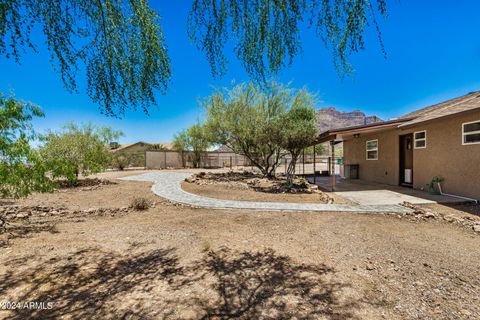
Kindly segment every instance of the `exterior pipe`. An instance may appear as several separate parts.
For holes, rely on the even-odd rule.
[[[478,204],[479,201],[475,199],[470,198],[456,195],[449,194],[447,193],[443,193],[440,183],[437,183],[439,190],[440,194],[443,195],[453,197],[470,201],[475,202],[473,203]]]

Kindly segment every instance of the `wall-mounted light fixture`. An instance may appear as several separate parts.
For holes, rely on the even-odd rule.
[[[360,134],[358,133],[356,133],[352,136],[355,138],[359,138],[360,136]]]

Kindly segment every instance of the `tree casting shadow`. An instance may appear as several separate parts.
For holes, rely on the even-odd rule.
[[[181,318],[206,319],[289,319],[293,317],[300,319],[337,319],[354,318],[353,311],[358,307],[357,302],[346,299],[341,295],[345,285],[336,281],[332,269],[322,264],[312,265],[296,263],[289,257],[276,254],[272,249],[259,252],[237,252],[227,248],[206,252],[202,258],[182,267],[173,247],[138,253],[128,252],[122,255],[91,248],[76,252],[69,256],[56,257],[26,269],[17,267],[36,257],[10,261],[6,266],[7,272],[0,275],[0,295],[11,301],[54,301],[53,309],[46,310],[11,310],[6,319],[28,318],[40,319],[65,317],[75,319],[110,318],[136,319]]]

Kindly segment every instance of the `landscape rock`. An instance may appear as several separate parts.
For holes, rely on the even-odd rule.
[[[403,202],[402,205],[408,208],[412,209],[412,212],[403,215],[417,220],[442,220],[446,222],[458,225],[472,229],[475,233],[480,233],[480,218],[474,215],[470,216],[467,215],[463,216],[459,216],[451,214],[442,215],[428,208],[424,208],[420,206],[407,202]]]
[[[474,224],[472,228],[475,232],[480,233],[480,224]]]
[[[133,210],[128,207],[114,208],[116,207],[96,208],[90,208],[82,210],[72,210],[62,207],[36,206],[6,205],[0,206],[0,227],[9,221],[20,220],[37,217],[56,216],[98,215],[112,215],[131,212]]]
[[[310,184],[304,177],[296,177],[290,185],[284,176],[273,179],[266,178],[259,174],[249,171],[243,170],[245,171],[233,171],[220,173],[202,172],[195,174],[186,178],[185,181],[189,183],[193,183],[199,185],[219,185],[227,187],[233,187],[243,189],[250,189],[258,192],[292,194],[319,194],[321,202],[330,204],[334,202],[334,199],[326,193],[322,192],[317,185]]]

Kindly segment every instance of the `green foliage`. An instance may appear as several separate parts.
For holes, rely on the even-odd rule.
[[[153,144],[148,150],[164,151],[168,151],[168,148],[166,147],[162,144]]]
[[[34,191],[46,191],[51,190],[53,186],[49,179],[45,176],[45,168],[36,151],[31,148],[30,143],[35,140],[36,136],[32,128],[31,121],[34,117],[43,117],[44,115],[40,108],[30,103],[23,102],[16,100],[12,97],[6,97],[0,94],[0,195],[3,197],[12,197],[16,198],[26,196]]]
[[[117,149],[121,146],[120,145],[118,142],[114,141],[109,143],[110,149],[115,150],[113,149]]]
[[[193,151],[193,163],[194,167],[199,167],[201,159],[201,154],[206,151],[212,145],[207,129],[204,125],[200,124],[196,124],[186,130],[180,132],[174,136],[174,148],[179,151]]]
[[[42,138],[46,143],[41,147],[40,152],[51,172],[53,178],[63,177],[73,184],[78,180],[79,173],[85,176],[103,171],[112,163],[111,154],[109,151],[109,143],[113,140],[117,139],[121,136],[121,132],[117,132],[108,127],[98,127],[91,124],[87,124],[80,126],[70,123],[65,126],[62,132],[51,132]]]
[[[205,53],[214,76],[220,76],[226,73],[227,60],[223,52],[228,41],[232,41],[235,53],[251,77],[263,80],[270,74],[275,74],[284,67],[291,64],[293,60],[302,50],[300,35],[301,24],[305,23],[314,28],[318,36],[333,52],[333,61],[340,75],[352,72],[352,68],[348,61],[350,55],[364,48],[364,37],[365,29],[370,23],[374,25],[384,54],[385,52],[379,27],[376,18],[376,14],[386,17],[386,0],[301,0],[281,1],[259,0],[194,0],[189,17],[189,37]]]
[[[187,151],[189,147],[190,142],[190,138],[188,135],[187,130],[183,130],[178,133],[174,135],[173,144],[174,149],[178,151]]]
[[[318,156],[324,155],[327,150],[326,146],[323,144],[317,144],[315,147],[315,155]],[[313,156],[314,152],[314,146],[310,146],[304,149],[306,154],[305,155]]]
[[[309,111],[305,111],[304,107],[309,108],[313,106],[314,97],[305,90],[295,90],[274,82],[269,82],[264,86],[259,86],[252,83],[238,85],[230,90],[218,90],[211,96],[204,100],[203,105],[206,109],[207,117],[206,125],[214,142],[226,145],[236,152],[244,155],[267,177],[273,176],[281,158],[285,153],[287,144],[292,143],[298,134],[303,133],[301,129],[295,126],[294,122],[301,118],[300,113],[305,112],[310,115]],[[288,121],[290,130],[286,131],[284,121]]]
[[[154,92],[158,90],[163,93],[167,90],[171,76],[170,60],[158,13],[151,8],[147,0],[119,0],[97,1],[62,0],[53,1],[35,0],[2,0],[0,4],[0,55],[19,61],[27,48],[36,50],[32,37],[33,26],[39,26],[44,35],[54,68],[60,74],[66,88],[73,92],[77,90],[77,73],[85,66],[88,87],[87,92],[93,101],[99,104],[102,112],[108,115],[122,115],[129,106],[142,109],[147,113],[149,107],[156,102]],[[333,51],[333,61],[340,75],[351,72],[352,68],[348,61],[350,55],[364,48],[364,35],[368,24],[375,26],[382,50],[383,45],[376,15],[387,17],[386,0],[298,0],[282,1],[260,0],[193,0],[188,20],[188,33],[191,40],[205,53],[214,76],[224,76],[228,62],[224,54],[225,46],[231,41],[236,55],[250,76],[258,80],[263,80],[292,63],[294,58],[302,51],[300,32],[302,23],[315,28],[318,37]]]
[[[147,0],[127,0],[89,1],[67,0],[52,1],[34,0],[0,1],[0,55],[13,58],[18,62],[25,48],[35,48],[31,38],[31,30],[35,24],[41,26],[56,71],[59,72],[67,89],[76,92],[76,78],[80,63],[85,64],[88,84],[87,91],[92,100],[100,105],[102,111],[108,115],[122,114],[127,106],[140,107],[146,112],[151,104],[155,103],[154,90],[166,91],[171,74],[170,63],[159,17],[149,5]]]
[[[295,174],[295,168],[298,157],[302,153],[304,149],[312,145],[315,141],[317,135],[316,116],[314,108],[314,97],[305,90],[301,90],[295,95],[293,104],[291,108],[280,116],[278,124],[282,129],[282,134],[278,142],[281,148],[288,151],[291,156],[291,160],[287,169],[287,180],[291,182]]]
[[[437,189],[438,184],[443,182],[444,180],[445,179],[439,176],[434,176],[428,184],[426,184],[427,187],[429,192],[431,193],[438,194],[439,192]]]
[[[112,161],[112,166],[117,169],[121,171],[122,171],[130,165],[130,159],[125,155],[114,155]]]

